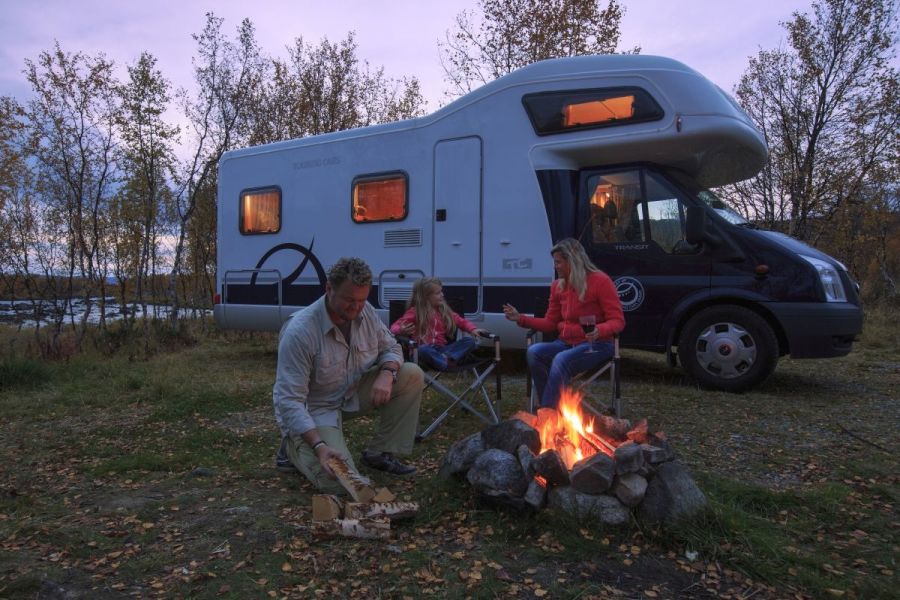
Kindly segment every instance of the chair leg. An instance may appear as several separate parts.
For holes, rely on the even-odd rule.
[[[493,364],[480,374],[473,367],[472,372],[476,379],[459,395],[454,394],[452,390],[437,380],[441,373],[437,373],[434,377],[427,376],[426,389],[431,386],[439,393],[452,401],[448,407],[423,431],[415,437],[419,441],[425,439],[446,420],[453,408],[459,405],[486,423],[491,424],[499,423],[499,416],[484,386],[486,379],[495,368],[497,364]],[[467,399],[469,395],[480,390],[483,395],[491,416],[486,416],[474,407]]]

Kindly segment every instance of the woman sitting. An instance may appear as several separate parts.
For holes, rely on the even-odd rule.
[[[558,278],[552,283],[548,309],[543,319],[520,314],[516,308],[508,304],[504,305],[505,316],[522,327],[535,329],[547,333],[558,333],[557,340],[530,345],[527,353],[527,361],[541,407],[556,408],[562,389],[568,387],[575,376],[582,372],[598,368],[612,358],[614,351],[613,336],[624,329],[625,323],[622,308],[612,280],[592,263],[579,242],[571,237],[558,242],[550,251]]]
[[[462,336],[457,337],[457,329],[476,335],[487,334],[485,330],[477,328],[470,322],[453,311],[444,300],[442,282],[436,278],[427,277],[419,280],[414,284],[410,306],[404,314],[391,325],[392,333],[409,337],[417,343],[420,360],[438,370],[445,370],[458,362],[478,344],[474,337]]]

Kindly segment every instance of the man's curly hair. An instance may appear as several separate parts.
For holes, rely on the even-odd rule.
[[[364,260],[356,257],[341,257],[333,264],[328,273],[328,281],[333,288],[337,288],[344,282],[348,280],[355,286],[360,286],[371,285],[372,281],[372,273],[370,268]]]

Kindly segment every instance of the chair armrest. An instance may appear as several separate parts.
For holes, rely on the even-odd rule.
[[[495,356],[494,360],[500,362],[500,336],[496,334],[489,332],[485,332],[476,334],[476,339],[481,338],[487,339],[493,342]]]

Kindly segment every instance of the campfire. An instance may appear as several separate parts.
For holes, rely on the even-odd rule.
[[[705,498],[685,468],[676,459],[662,431],[651,432],[645,418],[632,425],[629,420],[584,413],[581,394],[572,390],[564,390],[557,409],[539,409],[536,415],[521,411],[507,420],[457,442],[446,453],[439,477],[465,476],[478,496],[492,503],[524,510],[540,510],[549,505],[579,517],[593,515],[608,524],[622,524],[630,519],[632,509],[650,523],[668,523],[699,510],[705,503]]]
[[[554,449],[560,456],[569,471],[576,463],[601,451],[610,457],[614,456],[615,446],[594,432],[594,417],[586,417],[582,408],[582,397],[580,393],[567,389],[562,392],[558,409],[540,408],[535,419],[528,413],[519,413],[515,416],[532,427],[539,433],[541,444],[540,453]]]

